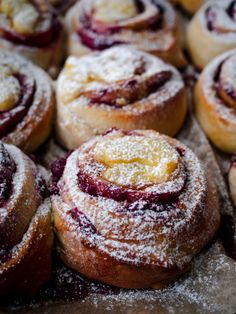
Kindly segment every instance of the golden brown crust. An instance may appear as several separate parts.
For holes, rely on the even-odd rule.
[[[187,44],[190,55],[195,65],[202,70],[212,59],[221,54],[236,47],[236,34],[235,36],[236,24],[234,18],[230,16],[229,9],[233,2],[232,0],[221,1],[221,0],[212,1],[208,1],[196,14],[192,19],[187,30]]]
[[[233,50],[216,58],[205,68],[200,77],[195,88],[195,109],[196,115],[203,129],[212,142],[221,150],[230,153],[236,152],[236,112],[234,108],[227,103],[227,99],[222,98],[223,93],[219,94],[218,90],[222,89],[221,82],[222,78],[217,78],[217,70],[220,76],[221,72],[227,78],[229,74],[222,72],[222,64],[234,57],[236,52]],[[232,67],[233,69],[233,62]]]
[[[7,143],[16,145],[26,152],[30,153],[36,150],[47,138],[51,130],[52,119],[55,99],[54,98],[54,93],[51,80],[47,74],[42,70],[28,61],[13,53],[7,52],[0,52],[1,63],[11,67],[17,74],[26,76],[26,77],[34,82],[34,89],[32,99],[27,112],[20,122],[16,124],[14,128],[2,137],[2,140]],[[24,93],[26,91],[22,89]]]
[[[104,282],[116,286],[126,288],[148,288],[152,287],[156,289],[160,289],[167,286],[172,281],[191,268],[191,263],[187,263],[180,269],[174,267],[172,268],[165,268],[157,266],[153,267],[149,266],[142,266],[128,265],[98,251],[84,246],[75,235],[74,231],[67,223],[64,218],[64,215],[60,215],[64,208],[60,208],[61,204],[54,203],[53,211],[54,215],[54,222],[61,247],[60,255],[65,264],[73,269],[78,271],[88,278]],[[199,229],[195,231],[196,233],[209,228],[213,228],[212,235],[205,243],[201,241],[195,243],[195,249],[200,250],[213,236],[218,228],[219,224],[219,214],[212,219],[212,213],[211,209],[218,206],[217,198],[215,188],[213,182],[209,180],[209,186],[207,196],[207,203],[206,208],[207,216],[199,224]],[[188,241],[188,237],[186,233],[185,241]],[[211,220],[211,225],[208,224]]]
[[[1,143],[1,147],[0,180],[3,187],[0,192],[0,205],[1,209],[0,214],[0,295],[16,294],[34,294],[45,281],[49,279],[51,272],[51,258],[53,238],[51,223],[51,204],[49,199],[45,199],[45,183],[39,167],[34,164],[30,159],[14,146]]]
[[[82,142],[97,134],[101,133],[113,126],[127,130],[140,129],[153,129],[165,134],[172,136],[176,134],[182,125],[187,111],[187,99],[184,84],[178,72],[171,66],[162,62],[161,60],[141,52],[122,47],[116,47],[108,50],[98,55],[94,55],[78,58],[73,57],[69,58],[64,69],[59,77],[57,85],[57,109],[56,128],[59,141],[65,146],[70,149],[76,148]],[[120,88],[124,90],[129,85],[124,105],[114,105],[113,102],[121,98],[121,93]],[[101,93],[105,90],[115,89],[101,104]],[[81,65],[83,68],[83,74],[79,75],[81,73]],[[94,82],[98,87],[90,85]],[[107,68],[103,71],[103,65]],[[144,93],[140,90],[145,88]],[[153,91],[151,84],[153,84]]]
[[[51,226],[51,221],[50,206],[48,202],[43,205],[48,207],[47,212],[44,208],[39,209],[33,218],[27,231],[22,241],[22,246],[20,242],[14,256],[15,257],[2,265],[0,263],[0,295],[17,294],[31,295],[35,293],[41,285],[49,279],[51,274],[51,265],[53,236]]]
[[[184,188],[179,199],[184,195],[184,207],[180,205],[175,208],[173,214],[170,209],[164,211],[163,217],[161,212],[150,212],[148,208],[144,208],[139,211],[131,212],[127,209],[123,209],[126,203],[120,202],[115,202],[110,199],[105,199],[101,196],[94,196],[81,190],[74,179],[82,175],[73,167],[80,164],[79,151],[89,152],[94,143],[101,140],[100,136],[83,145],[68,158],[63,175],[58,184],[59,194],[52,197],[52,202],[54,222],[59,241],[61,257],[66,264],[89,278],[101,281],[116,286],[128,288],[145,288],[152,287],[159,288],[163,287],[190,268],[192,259],[213,237],[219,226],[220,219],[218,199],[215,187],[210,176],[205,183],[201,167],[193,153],[176,140],[161,136],[171,144],[184,152],[184,164],[186,168],[188,178],[192,183]],[[155,131],[136,131],[129,136],[139,135],[158,136]],[[183,208],[183,217],[178,221],[176,214],[179,208]],[[120,131],[113,131],[109,136],[118,135]],[[138,201],[135,206],[142,206],[142,202]],[[81,213],[87,217],[81,220]],[[77,215],[71,216],[72,211]]]
[[[114,22],[114,28],[119,27],[121,22],[121,29],[112,35],[105,35],[109,43],[107,48],[121,42],[123,46],[132,46],[132,47],[152,54],[178,67],[183,67],[186,63],[186,61],[181,50],[180,30],[178,26],[178,20],[172,7],[167,1],[159,0],[155,1],[155,5],[151,0],[142,0],[141,5],[145,8],[143,12],[136,12],[136,16],[130,19],[127,17]],[[97,11],[92,9],[93,5],[97,8],[102,4],[95,0],[85,0],[77,3],[70,9],[66,16],[66,25],[69,36],[68,41],[68,50],[70,55],[81,56],[97,49],[102,50],[97,48],[84,43],[85,40],[81,39],[80,31],[86,30],[88,27],[83,25],[82,21],[84,17],[93,18],[93,12]],[[118,7],[110,5],[111,6],[105,16],[114,16]],[[156,24],[157,24],[162,20],[162,25],[158,27],[153,31],[150,25],[151,21],[157,19]],[[98,25],[104,22],[104,27],[109,27],[109,22],[107,25],[105,21],[98,19]],[[110,44],[112,40],[115,44]],[[146,20],[144,14],[147,15]],[[142,21],[142,27],[140,25]],[[87,39],[87,34],[85,36]]]
[[[65,264],[90,279],[107,283],[108,284],[124,288],[132,289],[133,288],[148,288],[152,287],[158,289],[165,287],[172,281],[190,268],[190,264],[185,266],[181,270],[173,268],[174,269],[166,269],[162,267],[140,266],[126,264],[119,261],[91,248],[85,247],[75,235],[68,225],[64,218],[60,214],[60,207],[54,204],[54,222],[59,240],[61,245],[60,255]]]

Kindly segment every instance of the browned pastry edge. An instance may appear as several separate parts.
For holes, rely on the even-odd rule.
[[[192,60],[196,67],[202,69],[212,60],[219,55],[236,47],[236,37],[235,32],[236,22],[233,13],[234,8],[230,8],[235,4],[233,0],[215,0],[211,1],[207,1],[194,16],[190,22],[187,29],[187,48]],[[220,16],[223,12],[224,16]],[[231,27],[233,23],[235,26]]]
[[[191,260],[189,260],[180,267],[175,264],[169,264],[167,259],[167,265],[143,264],[128,263],[101,251],[96,247],[83,244],[86,239],[82,239],[76,229],[76,227],[69,218],[66,218],[68,209],[63,207],[68,205],[63,204],[60,196],[53,196],[52,203],[53,209],[54,223],[59,241],[60,254],[65,264],[89,278],[120,287],[129,288],[146,288],[150,287],[161,288],[165,286],[181,274],[187,271],[191,265]],[[205,196],[204,215],[200,215],[195,221],[193,229],[187,228],[184,238],[178,239],[180,243],[189,241],[189,237],[194,237],[194,246],[192,242],[188,249],[188,253],[192,256],[193,249],[196,254],[213,238],[219,226],[220,220],[218,199],[216,189],[212,179],[207,177],[207,191]],[[96,206],[96,201],[91,199],[91,206]],[[67,195],[67,202],[74,201],[70,199],[71,195]],[[178,236],[173,233],[172,237]]]
[[[235,49],[225,53],[214,59],[204,70],[200,76],[195,88],[194,96],[195,102],[195,113],[200,124],[206,134],[213,143],[215,145],[221,150],[227,153],[234,153],[236,150],[236,112],[234,108],[229,106],[218,90],[222,88],[220,80],[217,76],[221,71],[222,64],[229,58],[235,55]]]
[[[3,265],[0,265],[0,295],[17,294],[31,295],[35,293],[41,285],[47,281],[51,274],[51,266],[53,235],[51,225],[51,214],[49,209],[46,213],[44,208],[44,213],[39,209],[32,220],[28,230],[23,238],[23,246],[20,244],[15,256],[7,263]],[[2,270],[3,269],[7,264],[7,268]]]
[[[12,131],[2,138],[3,141],[9,144],[13,144],[19,147],[25,152],[30,153],[36,150],[47,138],[50,135],[55,100],[52,82],[49,76],[42,70],[30,62],[14,53],[1,51],[0,56],[3,63],[5,59],[7,63],[12,64],[19,70],[19,74],[23,68],[27,76],[35,79],[35,89],[33,99],[27,113],[21,121],[16,126]]]

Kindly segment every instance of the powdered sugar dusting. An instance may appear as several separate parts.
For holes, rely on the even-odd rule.
[[[223,42],[229,42],[233,40],[235,43],[236,33],[235,35],[236,29],[236,21],[233,13],[233,9],[234,1],[230,0],[220,1],[222,0],[210,0],[212,1],[207,1],[205,5],[201,8],[197,14],[197,18],[199,15],[203,25],[207,28],[209,32],[213,32],[212,35],[214,36],[218,36],[219,40]],[[232,9],[232,12],[229,10]]]
[[[204,243],[214,229],[208,228],[202,234],[198,231],[194,235],[194,229],[198,227],[198,220],[207,218],[210,226],[214,225],[215,215],[211,215],[205,210],[204,205],[206,194],[206,184],[203,170],[199,162],[192,152],[174,140],[169,140],[172,145],[176,145],[182,147],[185,152],[183,158],[188,177],[184,190],[178,198],[178,205],[173,205],[173,209],[165,210],[164,211],[146,210],[137,211],[135,215],[131,214],[125,209],[126,203],[102,197],[94,197],[83,192],[78,186],[77,172],[75,170],[79,161],[79,150],[71,154],[67,161],[63,176],[59,183],[60,193],[60,199],[56,196],[53,200],[55,208],[61,208],[59,214],[78,239],[83,238],[83,230],[76,229],[76,223],[70,215],[68,215],[68,210],[75,207],[84,212],[98,231],[99,235],[94,234],[90,237],[86,236],[86,241],[91,241],[91,245],[96,247],[101,251],[121,261],[125,261],[126,263],[160,265],[164,267],[172,267],[175,265],[180,268],[189,263],[193,256],[199,250],[198,246],[195,247],[196,240]],[[178,239],[169,236],[173,233],[178,235]],[[190,234],[186,243],[186,232]],[[89,147],[84,144],[84,152]],[[140,208],[145,204],[139,203]],[[144,135],[145,131],[138,131]],[[147,130],[151,134],[155,133]],[[191,247],[190,251],[187,249]]]
[[[221,120],[231,124],[236,125],[236,112],[233,108],[228,106],[224,101],[225,100],[220,98],[217,92],[215,78],[221,64],[226,60],[231,57],[235,55],[236,50],[232,50],[227,52],[216,58],[205,68],[200,77],[200,82],[204,95],[208,101],[209,105],[216,114],[221,117]]]
[[[117,47],[111,48],[99,54],[95,54],[79,58],[75,57],[69,57],[66,63],[65,68],[59,77],[57,90],[58,92],[58,97],[62,98],[64,106],[84,106],[89,104],[89,95],[88,98],[83,94],[87,91],[100,91],[101,95],[103,90],[111,88],[114,88],[112,83],[120,84],[121,81],[127,81],[131,79],[138,82],[144,80],[148,80],[152,75],[166,71],[170,71],[172,74],[171,79],[161,88],[154,93],[158,103],[162,103],[167,99],[172,97],[184,86],[180,76],[174,68],[153,56],[129,48],[120,46],[122,47]],[[128,106],[127,110],[137,110],[137,104],[132,104]]]
[[[43,201],[43,202],[38,208],[36,212],[33,216],[28,228],[26,232],[23,236],[21,242],[19,243],[10,250],[10,256],[11,256],[10,260],[9,260],[4,263],[0,265],[0,276],[13,267],[18,263],[21,263],[21,260],[23,260],[29,246],[32,245],[32,235],[34,232],[38,227],[39,220],[44,219],[48,219],[48,217],[50,213],[51,208],[51,204],[49,199],[47,199]],[[42,237],[44,235],[43,234],[39,232],[38,237]]]
[[[178,154],[174,149],[164,141],[161,140],[157,142],[155,139],[149,138],[144,139],[143,137],[137,136],[135,137],[125,136],[123,137],[104,141],[97,144],[94,149],[94,158],[104,164],[108,167],[103,174],[104,178],[119,185],[127,186],[132,185],[137,185],[154,183],[166,181],[175,169],[176,169],[178,161]]]
[[[4,146],[7,150],[9,154],[16,164],[16,171],[13,176],[12,183],[12,189],[10,199],[5,203],[3,208],[0,208],[0,214],[1,236],[0,247],[7,250],[8,254],[8,258],[0,264],[0,277],[10,268],[21,262],[27,252],[27,247],[31,239],[32,234],[38,224],[38,220],[48,217],[50,209],[50,199],[44,200],[41,189],[44,188],[40,185],[42,178],[40,171],[41,167],[38,168],[29,157],[24,154],[15,146],[5,144]],[[43,236],[39,234],[38,236]]]

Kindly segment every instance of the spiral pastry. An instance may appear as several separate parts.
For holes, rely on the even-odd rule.
[[[77,148],[79,144],[94,135],[103,132],[109,128],[115,126],[126,130],[150,128],[169,135],[174,135],[180,128],[184,120],[187,106],[186,93],[183,81],[179,73],[174,68],[155,57],[128,47],[114,47],[99,53],[81,57],[70,57],[67,61],[57,83],[57,114],[56,125],[58,138],[63,145],[70,149]]]
[[[56,10],[59,14],[63,14],[77,1],[75,0],[49,0],[49,2]]]
[[[30,62],[13,53],[0,51],[0,133],[0,139],[8,143],[18,146],[28,153],[33,151],[41,145],[49,135],[52,119],[54,101],[54,97],[51,80],[45,72]]]
[[[46,0],[20,0],[16,1],[8,0],[2,0],[0,3],[0,49],[2,49],[16,52],[31,60],[42,68],[51,72],[56,72],[63,56],[62,35],[62,25],[55,13],[49,5]]]
[[[206,0],[171,0],[170,2],[173,4],[179,5],[180,6],[187,12],[191,14],[193,14],[203,5]]]
[[[203,68],[205,66],[214,58],[220,54],[236,47],[236,1],[230,0],[211,0],[206,3],[193,18],[189,25],[187,32],[187,39],[189,51],[193,61],[199,68]]]
[[[61,257],[67,265],[89,278],[124,288],[131,288],[162,287],[190,268],[191,259],[211,240],[218,228],[220,219],[217,195],[211,180],[207,179],[200,163],[194,153],[178,141],[153,131],[139,130],[127,132],[113,129],[101,136],[96,137],[82,145],[67,158],[57,162],[52,168],[53,172],[53,194],[52,199],[53,213],[56,231],[59,239],[59,248]]]
[[[72,55],[82,55],[95,50],[102,50],[117,45],[128,45],[153,54],[178,67],[184,66],[185,62],[180,45],[180,37],[177,19],[176,15],[172,7],[167,1],[161,0],[128,0],[124,1],[112,0],[82,0],[77,3],[68,13],[66,20],[69,36],[69,53]]]
[[[52,241],[51,218],[50,211],[51,207],[49,199],[47,197],[47,190],[44,178],[38,166],[18,149],[14,146],[0,143],[0,295],[4,295],[14,293],[34,293],[42,283],[44,283],[49,277],[51,269],[51,255]]]
[[[229,185],[231,196],[236,207],[236,156],[235,154],[232,156],[231,163],[228,177],[229,183]]]
[[[231,50],[216,58],[206,67],[200,76],[195,89],[195,109],[196,115],[203,129],[212,142],[221,150],[230,153],[236,152],[236,86],[235,75],[236,71],[235,67],[236,61],[236,50]]]

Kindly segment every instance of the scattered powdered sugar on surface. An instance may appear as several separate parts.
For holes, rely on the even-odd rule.
[[[104,313],[108,312],[119,313],[156,313],[158,308],[158,313],[234,313],[236,310],[235,295],[236,289],[236,277],[235,262],[226,255],[220,241],[216,240],[216,244],[212,245],[202,253],[194,259],[193,266],[190,272],[182,277],[166,289],[159,291],[147,290],[149,291],[130,291],[126,290],[117,294],[113,292],[102,294],[92,295],[80,301],[65,303],[51,303],[42,305],[38,308],[31,308],[25,312],[34,313],[40,311],[40,313],[52,313],[56,310],[59,314],[68,311],[72,313],[88,313]],[[225,184],[208,142],[194,119],[191,115],[186,122],[184,127],[179,135],[179,139],[192,149],[198,156],[210,173],[214,174],[214,178],[217,185],[221,200],[221,208],[222,212],[233,216],[234,212],[226,188]],[[55,158],[62,154],[59,148],[55,149],[55,145],[53,142],[50,158],[55,154]],[[64,274],[67,282],[71,282],[73,277],[68,269]]]
[[[111,311],[124,313],[157,313],[157,308],[159,313],[233,313],[236,308],[236,302],[231,299],[231,304],[228,303],[228,299],[236,290],[236,286],[232,281],[236,268],[235,263],[229,258],[221,253],[221,249],[215,243],[209,251],[204,253],[195,259],[191,272],[184,276],[167,288],[160,291],[140,291],[122,292],[117,295],[104,296],[98,295],[89,299],[87,303],[91,303],[92,308],[97,309],[99,313],[103,311]]]
[[[194,261],[191,271],[182,277],[165,289],[159,290],[123,290],[117,291],[113,289],[103,291],[98,284],[90,284],[91,294],[79,301],[69,299],[71,302],[48,302],[40,306],[35,304],[21,310],[18,306],[11,307],[10,310],[18,310],[19,313],[43,313],[47,314],[56,313],[60,314],[68,312],[73,313],[94,313],[98,314],[109,313],[148,313],[146,314],[159,313],[163,314],[172,313],[223,313],[230,314],[235,312],[236,308],[236,302],[235,297],[236,288],[235,279],[236,265],[234,261],[226,256],[220,244],[214,243],[212,246],[200,254]],[[63,269],[59,280],[65,283],[73,286],[73,277],[71,271]],[[80,291],[81,287],[75,285],[74,288]],[[8,311],[3,309],[2,313],[8,313]]]
[[[192,270],[182,277],[166,289],[159,291],[152,290],[130,291],[126,290],[119,293],[111,292],[94,294],[97,290],[95,283],[94,293],[86,298],[81,300],[75,298],[73,303],[69,297],[70,302],[32,303],[30,307],[21,309],[14,306],[10,309],[16,309],[21,313],[55,313],[55,311],[59,314],[67,312],[76,313],[126,313],[158,313],[190,313],[234,313],[236,309],[235,292],[236,294],[236,277],[235,262],[226,255],[220,241],[217,239],[215,244],[210,246],[198,256],[194,260]],[[190,116],[186,122],[184,127],[179,135],[179,139],[192,149],[196,153],[210,173],[214,174],[214,178],[217,184],[219,193],[221,197],[221,211],[234,216],[234,212],[223,180],[208,142],[194,119]],[[59,275],[58,282],[64,278],[67,284],[73,282],[73,277],[71,271],[67,268]],[[57,157],[62,154],[61,149],[52,142],[52,149],[51,153],[46,152],[46,160],[49,155],[50,160]],[[2,308],[2,313],[6,313],[10,310]]]

